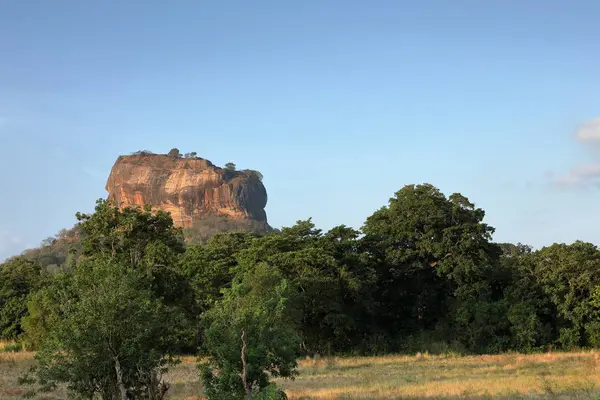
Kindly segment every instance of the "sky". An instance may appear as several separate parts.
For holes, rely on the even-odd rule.
[[[458,191],[487,212],[485,221],[496,228],[494,240],[526,243],[536,247],[579,239],[599,244],[600,161],[600,1],[494,0],[396,0],[210,1],[106,0],[0,1],[0,259],[17,253],[74,224],[76,211],[92,212],[96,199],[106,197],[105,182],[117,156],[144,149],[166,154],[173,146],[223,165],[229,161],[262,172],[269,197],[266,211],[270,225],[280,227],[311,217],[317,226],[325,230],[342,223],[359,229],[366,218],[406,184],[431,183],[447,195]]]

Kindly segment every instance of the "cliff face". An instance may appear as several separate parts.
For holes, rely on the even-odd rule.
[[[163,210],[171,213],[175,225],[182,227],[192,227],[197,222],[208,216],[216,216],[225,217],[229,220],[246,220],[263,222],[267,226],[265,208],[267,201],[267,193],[258,173],[254,171],[228,171],[214,165],[209,161],[201,158],[178,158],[165,155],[143,155],[119,156],[112,169],[106,185],[109,199],[122,206],[142,206],[149,203],[153,209]]]

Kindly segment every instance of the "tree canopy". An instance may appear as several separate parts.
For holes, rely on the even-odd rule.
[[[122,399],[133,398],[162,399],[168,387],[159,376],[172,361],[173,355],[185,346],[194,330],[189,328],[189,314],[194,311],[187,282],[178,268],[177,258],[184,250],[180,230],[174,228],[170,215],[160,212],[152,213],[150,209],[125,208],[121,210],[109,202],[99,200],[93,214],[77,214],[82,237],[81,257],[73,264],[70,273],[56,275],[54,283],[30,298],[28,315],[25,326],[31,328],[30,339],[41,348],[37,355],[38,363],[31,372],[44,391],[50,389],[59,383],[66,383],[70,390],[84,398]]]
[[[123,393],[138,398],[159,398],[166,388],[159,377],[178,352],[199,353],[207,360],[200,369],[210,400],[281,395],[269,381],[269,376],[294,377],[298,356],[318,354],[374,354],[387,352],[446,351],[489,353],[513,350],[527,352],[600,346],[600,248],[590,243],[555,244],[536,250],[524,244],[493,243],[494,228],[486,224],[484,211],[459,192],[447,196],[431,184],[403,186],[385,205],[367,218],[360,230],[342,224],[323,232],[308,218],[281,230],[237,229],[187,244],[168,213],[144,208],[122,208],[101,199],[92,214],[77,214],[77,227],[46,242],[44,247],[0,264],[0,334],[3,339],[20,340],[40,351],[35,377],[46,389],[61,381],[82,397],[123,398]]]

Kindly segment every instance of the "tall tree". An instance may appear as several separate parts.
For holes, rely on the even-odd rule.
[[[556,244],[542,249],[535,253],[536,265],[536,277],[539,281],[544,291],[556,308],[557,318],[555,324],[559,332],[558,343],[566,349],[579,346],[600,346],[600,320],[597,308],[594,301],[596,287],[600,285],[600,250],[594,244],[578,241],[570,245]]]
[[[121,209],[111,202],[101,199],[97,203],[94,214],[76,213],[82,238],[82,254],[87,257],[96,257],[108,258],[130,268],[144,270],[153,276],[153,290],[165,298],[167,302],[178,303],[191,301],[191,292],[188,284],[179,268],[178,257],[185,251],[183,234],[181,229],[174,226],[170,214],[159,210],[154,213],[149,205],[143,208],[135,207],[126,207]]]
[[[27,312],[27,299],[30,293],[35,292],[39,287],[42,277],[42,271],[40,266],[35,262],[27,260],[22,257],[15,257],[0,265],[0,338],[15,340],[23,332],[22,323],[22,318],[26,316]]]
[[[248,247],[254,235],[245,233],[229,233],[215,235],[204,245],[189,245],[179,261],[181,271],[194,293],[195,310],[193,314],[196,325],[196,347],[200,344],[202,335],[199,319],[202,313],[210,309],[222,296],[222,290],[231,286],[237,265],[236,255],[243,249]]]
[[[58,271],[58,273],[44,276],[43,280],[39,286],[38,290],[30,293],[24,306],[26,306],[27,312],[22,319],[22,329],[25,331],[21,337],[26,348],[33,350],[38,350],[49,337],[51,332],[65,317],[63,311],[62,304],[68,303],[73,295],[71,289],[71,272]]]
[[[175,353],[185,344],[192,344],[195,330],[188,320],[195,311],[192,293],[177,261],[184,249],[181,231],[174,227],[170,215],[162,212],[151,213],[150,208],[119,208],[103,200],[99,200],[94,214],[77,214],[82,238],[82,254],[74,265],[71,273],[59,275],[54,285],[30,300],[31,317],[29,326],[35,331],[33,337],[40,343],[39,362],[35,370],[37,378],[47,388],[58,382],[66,382],[71,390],[87,399],[99,394],[104,399],[146,398],[157,399],[162,397],[166,388],[158,377]]]
[[[554,342],[557,332],[556,326],[557,320],[557,311],[549,297],[545,292],[538,276],[536,258],[532,248],[521,244],[513,245],[504,243],[500,245],[503,250],[499,271],[505,276],[503,288],[505,300],[507,304],[507,318],[510,324],[510,348],[523,352],[529,352],[546,349]]]
[[[441,323],[453,325],[454,320],[449,319],[460,316],[461,324],[466,328],[473,322],[475,310],[468,310],[468,306],[474,303],[474,298],[490,297],[492,293],[486,279],[499,258],[499,248],[490,242],[494,229],[483,222],[484,210],[475,207],[467,198],[459,194],[454,194],[447,198],[436,188],[429,184],[404,186],[389,201],[389,205],[380,209],[367,219],[363,227],[364,237],[363,242],[370,259],[376,265],[378,278],[377,293],[379,323],[387,330],[407,335],[425,330],[432,330]]]
[[[256,236],[248,233],[235,232],[231,233],[218,234],[209,239],[206,245],[194,245],[188,246],[185,252],[180,258],[180,267],[186,278],[194,290],[200,312],[208,310],[214,302],[222,297],[222,289],[230,287],[238,264],[236,257],[240,251],[249,247],[252,239]]]
[[[255,239],[248,248],[238,254],[239,268],[243,271],[260,262],[264,263],[287,279],[297,294],[298,307],[301,313],[300,332],[307,350],[313,352],[327,352],[348,349],[352,342],[350,334],[357,329],[355,313],[359,296],[372,281],[372,274],[362,270],[357,254],[344,254],[344,249],[353,251],[356,232],[341,226],[329,235],[324,236],[320,230],[316,229],[314,223],[310,220],[298,221],[295,226],[285,228],[279,233]]]

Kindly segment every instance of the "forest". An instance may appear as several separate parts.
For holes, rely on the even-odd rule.
[[[175,227],[169,214],[149,209],[118,208],[105,200],[98,200],[93,214],[77,213],[76,229],[64,232],[38,249],[12,258],[0,265],[0,338],[37,352],[35,365],[21,380],[33,396],[64,384],[80,398],[125,399],[163,399],[170,386],[160,377],[183,355],[198,355],[198,373],[209,399],[283,399],[286,395],[272,383],[272,377],[295,377],[299,359],[308,355],[375,355],[427,351],[433,353],[487,354],[514,351],[527,353],[600,347],[600,251],[595,244],[578,241],[570,244],[558,243],[536,250],[524,244],[496,243],[492,238],[495,229],[484,222],[485,212],[458,192],[447,196],[431,184],[403,186],[385,205],[367,218],[360,230],[343,225],[322,232],[310,219],[264,234],[237,231],[215,235],[205,243],[185,242],[182,229]]]

